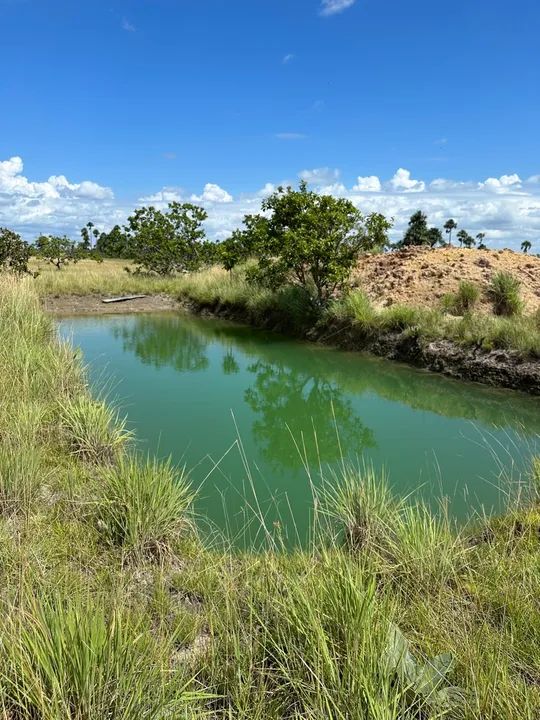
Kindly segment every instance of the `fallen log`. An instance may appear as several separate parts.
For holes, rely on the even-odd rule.
[[[103,304],[104,303],[108,303],[123,302],[138,299],[144,298],[147,296],[145,295],[130,295],[128,296],[124,296],[106,299],[102,299]]]

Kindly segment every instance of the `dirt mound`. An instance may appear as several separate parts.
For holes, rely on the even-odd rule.
[[[375,304],[386,306],[400,303],[417,306],[434,307],[446,293],[457,292],[460,281],[465,280],[476,283],[482,291],[481,308],[486,312],[492,311],[486,292],[494,274],[500,271],[508,271],[520,280],[522,297],[526,312],[534,312],[540,305],[540,258],[508,250],[484,250],[452,248],[448,247],[434,249],[419,247],[412,247],[389,253],[362,257],[353,278],[354,286],[362,289]]]

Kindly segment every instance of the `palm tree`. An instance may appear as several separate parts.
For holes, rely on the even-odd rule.
[[[464,242],[466,245],[467,236],[468,238],[468,233],[463,229],[462,229],[457,233],[457,237],[460,243],[460,247],[463,247]]]
[[[449,237],[448,247],[452,245],[451,239],[452,235],[452,231],[458,227],[456,222],[452,219],[450,219],[445,223],[444,228]]]
[[[521,244],[521,249],[526,255],[532,246],[531,242],[527,240],[524,240]]]
[[[484,242],[484,241],[486,234],[482,232],[481,232],[476,235],[476,239],[478,243],[478,249],[483,250],[487,249],[487,247]]]

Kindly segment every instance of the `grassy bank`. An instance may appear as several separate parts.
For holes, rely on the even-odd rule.
[[[0,387],[0,605],[0,705],[6,718],[69,720],[200,718],[339,719],[458,718],[537,718],[540,711],[540,574],[538,568],[540,517],[534,488],[501,519],[481,522],[473,529],[455,530],[442,512],[436,519],[420,504],[397,502],[370,469],[345,470],[317,499],[317,534],[310,549],[280,554],[278,529],[269,530],[267,551],[233,555],[224,543],[210,545],[197,531],[191,512],[192,488],[181,470],[136,455],[133,443],[120,418],[104,404],[90,397],[80,363],[70,347],[58,343],[51,321],[42,313],[32,280],[16,281],[0,278],[0,373],[5,380]]]
[[[526,357],[540,358],[540,321],[538,315],[520,315],[509,318],[471,312],[459,318],[446,313],[435,302],[432,310],[400,305],[377,309],[359,289],[334,302],[322,315],[314,315],[302,293],[293,289],[274,293],[247,283],[241,270],[230,273],[218,268],[173,278],[151,277],[131,274],[124,271],[128,261],[108,260],[100,264],[90,261],[84,261],[58,272],[49,265],[35,263],[40,274],[36,281],[37,292],[43,296],[137,293],[164,293],[195,304],[202,309],[230,311],[256,324],[273,324],[280,329],[304,335],[318,325],[320,337],[339,342],[339,335],[354,331],[358,336],[373,337],[381,334],[400,332],[416,336],[426,341],[447,340],[469,347],[514,350]]]

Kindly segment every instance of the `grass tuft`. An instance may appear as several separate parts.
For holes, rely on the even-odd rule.
[[[118,458],[132,434],[126,427],[126,420],[119,417],[118,412],[102,402],[94,400],[85,394],[60,404],[61,422],[72,453],[87,461],[95,463],[112,463]]]
[[[194,493],[183,471],[177,470],[170,461],[162,462],[150,458],[143,460],[137,457],[129,456],[121,459],[117,465],[104,470],[102,494],[98,503],[99,524],[109,542],[137,555],[160,555],[171,550],[174,541],[189,527],[188,516],[194,497]]]
[[[512,316],[520,314],[523,308],[523,304],[520,294],[520,282],[516,277],[507,272],[502,271],[495,274],[492,279],[489,290],[489,295],[492,301],[495,314],[505,316]]]
[[[451,314],[460,316],[471,312],[477,304],[480,297],[480,290],[476,284],[469,281],[460,281],[457,293],[450,293],[444,296],[442,302],[443,310]]]

